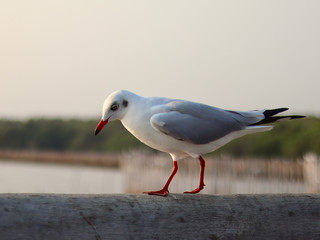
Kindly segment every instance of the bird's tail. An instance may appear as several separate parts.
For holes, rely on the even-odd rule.
[[[281,112],[287,111],[289,109],[287,108],[279,108],[277,109],[265,110],[263,113],[265,118],[258,122],[250,125],[252,126],[266,124],[275,122],[285,120],[290,120],[300,118],[304,118],[305,116],[298,115],[280,116],[273,116]]]

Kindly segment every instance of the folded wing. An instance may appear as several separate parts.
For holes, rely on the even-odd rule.
[[[150,121],[153,128],[176,139],[196,144],[206,144],[216,140],[232,132],[241,131],[251,124],[261,121],[264,117],[262,111],[240,112],[228,111],[202,104],[176,100],[166,105],[166,111],[153,115]]]

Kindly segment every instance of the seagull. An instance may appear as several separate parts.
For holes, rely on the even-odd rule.
[[[184,193],[193,194],[200,192],[204,187],[204,178],[205,162],[202,156],[219,148],[232,140],[248,134],[271,130],[274,126],[263,125],[270,123],[286,119],[293,119],[305,117],[296,115],[286,116],[273,116],[279,113],[288,110],[288,108],[280,108],[268,110],[240,111],[231,111],[199,103],[189,101],[159,97],[143,97],[126,90],[120,90],[109,95],[104,102],[102,110],[102,117],[95,130],[95,136],[99,133],[108,122],[115,120],[120,120],[126,129],[138,139],[145,144],[153,148],[171,155],[173,162],[173,166],[172,171],[162,190],[143,192],[150,195],[168,196],[169,192],[168,188],[174,176],[178,170],[178,160],[183,159],[190,156],[199,160],[200,164],[200,178],[199,185],[196,189]]]

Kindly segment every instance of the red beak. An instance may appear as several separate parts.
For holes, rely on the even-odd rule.
[[[102,119],[97,126],[95,130],[95,137],[97,135],[108,122],[109,118],[104,121]]]

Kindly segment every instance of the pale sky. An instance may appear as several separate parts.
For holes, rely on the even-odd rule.
[[[211,1],[193,0],[143,0],[139,1],[103,0],[84,1],[78,0],[11,0],[0,2],[0,79],[1,83],[0,106],[0,118],[59,117],[95,117],[100,118],[103,101],[108,94],[119,89],[125,89],[147,96],[162,96],[192,100],[232,110],[246,110],[283,107],[289,107],[291,113],[320,115],[320,0],[237,0],[231,1],[223,0]]]

